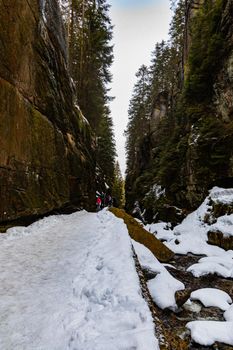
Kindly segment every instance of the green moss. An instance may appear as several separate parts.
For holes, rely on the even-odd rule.
[[[162,262],[166,262],[170,260],[171,260],[174,255],[174,253],[169,249],[153,235],[151,234],[142,227],[134,218],[127,214],[124,210],[116,208],[111,208],[110,211],[116,216],[123,219],[126,225],[127,225],[128,231],[132,239],[133,239],[137,241],[142,244],[150,250],[155,256],[158,259]]]

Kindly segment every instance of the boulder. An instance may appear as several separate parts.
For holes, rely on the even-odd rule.
[[[226,250],[232,250],[233,248],[233,236],[229,236],[229,237],[224,236],[222,232],[218,230],[214,231],[215,230],[211,230],[207,232],[208,238],[208,243],[214,245],[218,246]]]

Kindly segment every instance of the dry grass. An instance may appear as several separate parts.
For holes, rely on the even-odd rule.
[[[110,211],[116,216],[123,219],[125,223],[126,224],[131,238],[138,242],[142,244],[150,250],[159,261],[163,262],[167,262],[174,257],[174,253],[161,242],[153,235],[147,231],[131,216],[127,214],[124,210],[116,208],[111,208]]]

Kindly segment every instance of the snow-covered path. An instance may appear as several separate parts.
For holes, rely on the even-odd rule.
[[[111,213],[104,211],[97,214],[83,211],[74,214],[48,217],[33,224],[27,228],[15,228],[8,230],[8,234],[0,236],[0,350],[64,350],[68,349],[79,350],[118,350],[135,349],[142,350],[159,349],[154,335],[154,327],[148,307],[141,295],[138,277],[136,273],[131,248],[131,242],[123,221],[114,217]]]

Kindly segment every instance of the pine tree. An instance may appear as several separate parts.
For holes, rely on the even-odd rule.
[[[112,188],[112,195],[115,200],[115,201],[114,205],[121,208],[124,207],[125,200],[124,199],[124,181],[121,172],[120,167],[118,161],[115,163],[114,172],[114,180]]]
[[[69,45],[69,67],[77,93],[77,101],[84,115],[90,124],[96,134],[97,140],[97,161],[108,182],[112,184],[114,173],[115,149],[113,127],[108,104],[111,98],[108,95],[109,92],[108,85],[111,81],[111,75],[109,69],[113,59],[113,49],[110,42],[112,38],[112,25],[108,14],[109,6],[105,0],[69,0],[69,5],[64,3],[63,6],[65,13],[64,17],[66,22],[67,33]]]
[[[168,173],[169,161],[173,158],[174,152],[169,153],[173,140],[179,138],[179,132],[176,132],[178,123],[175,114],[175,104],[178,99],[176,96],[181,95],[183,78],[180,72],[182,71],[183,42],[185,23],[185,0],[172,0],[171,3],[174,13],[173,19],[170,28],[170,41],[157,43],[152,54],[151,64],[148,68],[142,66],[137,74],[138,80],[135,86],[129,107],[129,120],[126,132],[127,140],[126,146],[127,156],[126,184],[127,206],[128,210],[136,199],[143,198],[148,188],[149,181],[162,184],[161,177],[165,178]],[[156,109],[160,109],[161,103],[165,106],[164,110],[167,113],[162,115],[155,121],[154,117]],[[153,143],[153,150],[150,149]],[[168,160],[167,154],[171,157]]]
[[[98,130],[102,115],[109,100],[107,84],[111,82],[111,76],[109,68],[113,60],[112,46],[110,42],[112,38],[112,26],[108,14],[109,6],[105,0],[71,0],[71,14],[69,40],[69,60],[71,73],[77,89],[77,94],[78,102],[83,113],[89,121],[94,130]]]
[[[101,122],[99,128],[99,133],[97,137],[97,163],[101,168],[106,177],[105,179],[109,187],[111,187],[113,183],[114,177],[114,168],[116,152],[115,149],[114,134],[112,121],[109,110],[106,106],[105,110],[105,114],[102,115]]]
[[[134,86],[132,98],[131,98],[128,112],[129,116],[129,120],[125,134],[127,138],[126,142],[127,160],[127,172],[129,172],[133,169],[136,159],[137,153],[137,149],[142,139],[149,130],[150,106],[150,75],[148,69],[145,65],[142,65],[136,74],[138,80]]]

